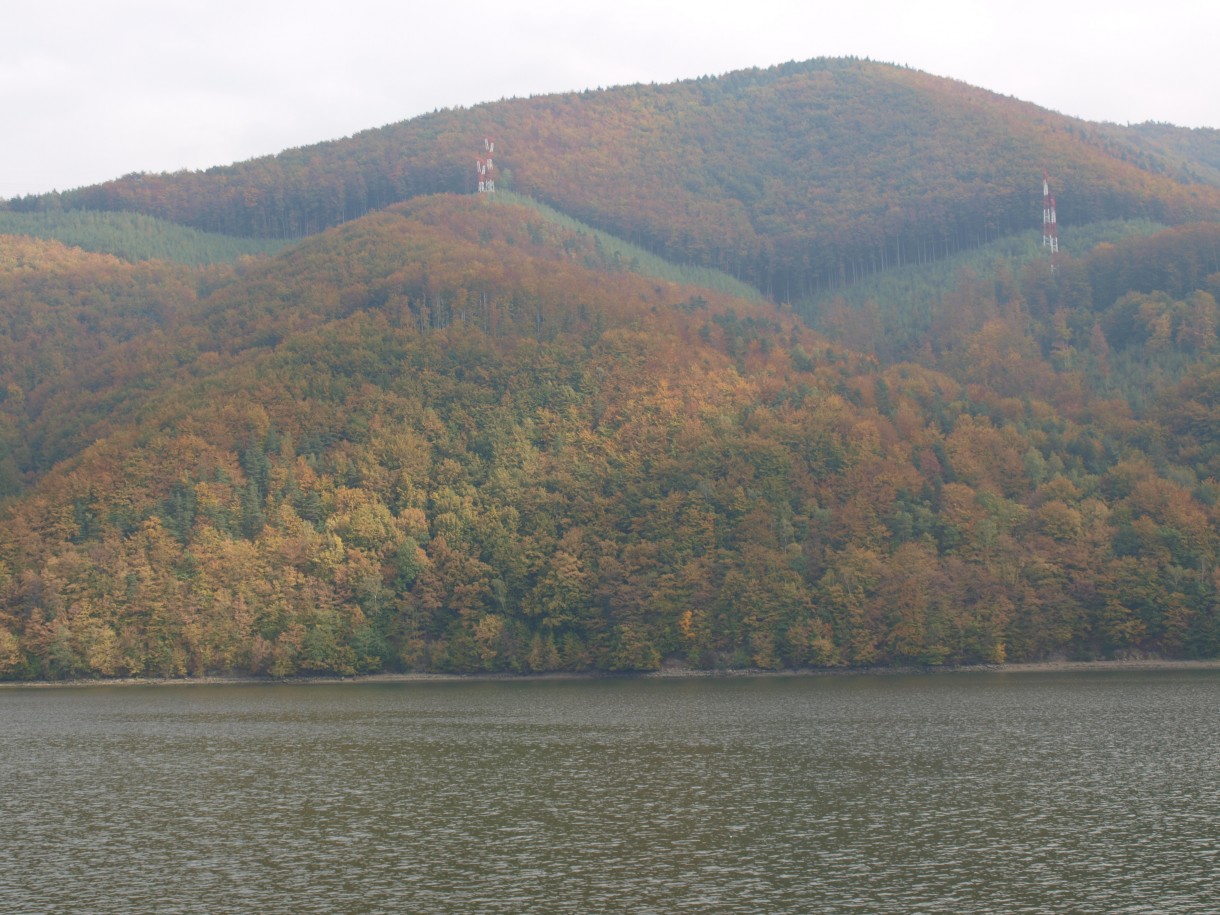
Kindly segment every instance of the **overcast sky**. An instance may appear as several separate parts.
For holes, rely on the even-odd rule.
[[[0,198],[91,184],[131,172],[204,168],[343,136],[434,110],[509,97],[641,82],[661,82],[822,56],[853,56],[914,66],[1086,119],[1130,123],[1152,120],[1220,128],[1220,4],[1213,0],[1095,0],[1017,3],[992,0],[743,0],[733,3],[651,0],[519,1],[379,0],[6,0],[0,46]]]

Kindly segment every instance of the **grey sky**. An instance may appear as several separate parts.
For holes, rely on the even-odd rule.
[[[203,168],[339,137],[441,108],[517,96],[638,82],[661,82],[821,56],[855,56],[906,64],[1088,119],[1220,127],[1220,59],[1213,47],[1220,32],[1220,5],[1213,0],[1166,0],[1153,4],[1119,0],[1020,4],[973,0],[845,0],[835,3],[760,0],[730,4],[621,0],[425,3],[372,0],[13,0],[5,5],[0,53],[0,108],[5,126],[0,151],[0,197],[76,187],[132,172]]]

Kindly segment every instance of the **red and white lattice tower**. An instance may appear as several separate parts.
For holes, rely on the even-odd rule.
[[[1057,230],[1057,222],[1054,197],[1050,191],[1047,173],[1044,167],[1043,172],[1043,190],[1044,198],[1043,221],[1043,246],[1053,257],[1059,250]]]
[[[494,174],[494,139],[484,138],[484,152],[476,158],[476,168],[479,193],[494,193],[495,189]]]

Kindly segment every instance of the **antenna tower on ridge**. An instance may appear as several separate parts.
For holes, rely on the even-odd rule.
[[[493,156],[495,139],[484,138],[484,151],[476,158],[476,168],[479,193],[494,193],[495,189]]]
[[[1054,197],[1051,193],[1046,169],[1043,168],[1043,192],[1044,198],[1043,221],[1043,248],[1048,249],[1052,259],[1052,270],[1054,263],[1054,255],[1058,253],[1059,248],[1057,230],[1057,222]]]

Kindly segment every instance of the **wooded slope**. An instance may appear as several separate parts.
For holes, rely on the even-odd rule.
[[[435,113],[352,137],[199,173],[135,175],[92,188],[11,203],[20,208],[61,207],[144,212],[207,230],[242,235],[300,237],[418,194],[474,191],[473,161],[485,135],[496,137],[501,183],[676,261],[697,263],[730,272],[781,301],[793,301],[889,266],[929,260],[1040,224],[1042,168],[1051,171],[1063,224],[1079,225],[1103,219],[1143,217],[1173,225],[1220,215],[1220,189],[1172,163],[1155,143],[1142,148],[1109,130],[957,82],[907,69],[858,60],[815,60],[659,86],[640,86],[512,100]]]
[[[88,272],[115,279],[113,333],[94,353],[74,348],[66,326],[86,318],[69,292],[28,348],[61,360],[44,376],[33,359],[0,406],[34,449],[0,520],[0,677],[37,677],[444,670],[640,670],[674,657],[701,666],[935,664],[1142,652],[1191,657],[1220,653],[1217,589],[1216,274],[1207,258],[1216,227],[1187,228],[1098,251],[1093,259],[961,287],[958,336],[923,363],[885,364],[832,343],[772,306],[631,273],[588,236],[526,207],[442,195],[391,208],[331,230],[267,261],[205,271],[132,265],[30,241],[6,262],[6,281],[20,288],[22,263],[36,261],[42,290],[74,290]],[[1146,411],[1101,391],[1075,358],[1099,367],[1128,350],[1151,366],[1168,353],[1189,353],[1194,369],[1163,376]]]

